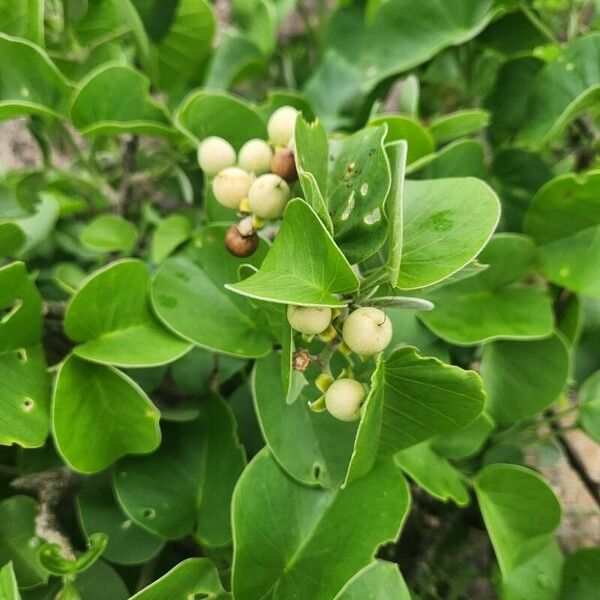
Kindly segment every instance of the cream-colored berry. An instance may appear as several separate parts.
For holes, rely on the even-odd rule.
[[[325,404],[329,413],[336,418],[343,421],[353,421],[359,418],[361,406],[365,398],[366,394],[364,386],[354,379],[346,378],[342,378],[333,382],[327,390],[325,394]]]
[[[238,165],[247,172],[259,175],[269,172],[273,154],[271,148],[267,142],[261,139],[251,139],[243,145],[239,152],[238,161]]]
[[[296,119],[299,113],[298,110],[290,106],[283,106],[276,110],[271,116],[268,122],[267,129],[268,129],[269,139],[274,146],[288,146],[294,135]]]
[[[290,198],[291,192],[287,183],[280,177],[274,174],[269,173],[260,176],[253,182],[248,193],[248,202],[253,213],[257,216],[263,219],[275,219],[281,217],[286,205]]]
[[[392,337],[392,325],[390,320],[382,310],[372,307],[362,307],[352,312],[346,319],[343,326],[343,339],[347,346],[354,352],[363,355],[370,355],[378,353],[384,350],[390,342]]]
[[[326,330],[331,321],[332,313],[331,309],[326,307],[308,307],[288,305],[287,312],[288,321],[292,328],[297,331],[304,334],[311,335],[319,334]]]
[[[228,208],[237,209],[241,201],[247,196],[252,184],[252,178],[250,174],[243,170],[237,167],[229,167],[222,170],[213,178],[212,185],[213,194],[219,203]]]
[[[236,161],[236,154],[234,149],[231,144],[221,137],[213,136],[207,138],[199,144],[197,157],[199,165],[203,171],[209,175],[213,175],[226,168],[235,165]]]

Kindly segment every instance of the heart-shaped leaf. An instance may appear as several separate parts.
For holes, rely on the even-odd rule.
[[[535,247],[529,238],[512,234],[497,234],[480,256],[480,262],[490,265],[487,269],[471,277],[443,286],[423,295],[436,305],[433,310],[419,313],[419,318],[435,333],[447,341],[460,345],[470,345],[495,339],[533,339],[547,337],[553,331],[553,315],[549,297],[538,289],[520,282],[534,269]]]
[[[0,444],[5,445],[17,444],[27,448],[42,446],[49,432],[50,392],[50,383],[43,350],[39,344],[16,351],[0,353],[0,379],[2,383],[2,394],[0,400]]]
[[[86,362],[71,354],[62,364],[57,373],[53,396],[52,423],[55,445],[61,456],[70,467],[80,472],[91,473],[103,470],[122,456],[128,454],[142,454],[152,452],[160,444],[160,431],[158,425],[160,414],[142,390],[128,377],[112,367]]]
[[[202,231],[184,254],[168,259],[157,270],[152,285],[152,304],[157,315],[164,324],[179,335],[207,349],[240,357],[253,357],[264,356],[271,350],[273,341],[260,313],[248,300],[226,290],[223,284],[238,278],[238,270],[242,264],[259,264],[266,251],[266,245],[263,241],[251,259],[242,259],[231,256],[222,243],[227,226],[211,226]]]
[[[253,138],[267,139],[267,131],[265,122],[256,109],[243,100],[231,95],[223,93],[203,91],[196,91],[187,96],[177,111],[175,117],[176,126],[196,144],[210,136],[220,136],[227,140],[238,150],[247,141]]]
[[[600,33],[595,33],[573,41],[558,59],[549,63],[539,71],[533,82],[529,81],[528,86],[531,91],[528,101],[527,116],[520,138],[527,143],[536,146],[547,143],[560,134],[575,117],[586,110],[595,108],[600,100],[600,74],[596,67],[600,58]]]
[[[386,126],[366,128],[338,141],[332,141],[330,149],[331,162],[329,170],[326,201],[333,225],[335,240],[344,254],[352,264],[357,263],[374,254],[384,243],[387,233],[387,228],[384,219],[384,203],[390,189],[391,181],[390,167],[383,144],[386,133]]]
[[[209,598],[213,600],[230,600],[232,595],[225,591],[220,580],[219,573],[213,563],[208,558],[189,558],[179,563],[164,575],[156,580],[148,586],[132,596],[130,600],[156,600],[160,598]]]
[[[128,66],[115,64],[101,66],[88,75],[80,84],[71,104],[71,118],[75,126],[85,135],[114,135],[124,133],[131,133],[162,137],[169,137],[176,134],[170,125],[167,111],[160,103],[152,98],[149,92],[150,82],[139,72]],[[123,102],[123,97],[127,97],[127,102]]]
[[[0,268],[0,353],[11,352],[37,344],[42,336],[42,299],[36,287],[29,277],[24,262],[15,262]]]
[[[155,556],[162,548],[164,543],[162,539],[143,530],[126,516],[119,507],[114,498],[109,478],[101,474],[87,479],[77,496],[77,506],[79,519],[84,533],[88,536],[94,532],[103,532],[108,535],[108,544],[103,554],[106,559],[117,564],[132,565],[143,563]]]
[[[560,337],[556,334],[546,339],[525,341],[498,341],[485,345],[481,366],[481,373],[487,395],[487,409],[497,422],[506,423],[518,421],[538,414],[556,400],[565,387],[569,370],[569,355],[567,347]]]
[[[388,359],[381,359],[371,381],[371,390],[365,403],[346,480],[350,482],[364,475],[374,463],[378,455],[393,454],[436,436],[457,431],[469,424],[482,412],[485,396],[479,376],[474,371],[466,371],[455,366],[446,365],[437,359],[419,356],[415,348],[407,346],[394,351]]]
[[[29,496],[15,495],[0,502],[0,521],[2,525],[0,529],[0,565],[12,561],[14,571],[20,586],[26,588],[39,585],[47,581],[49,574],[41,565],[38,555],[38,546],[43,542],[36,534],[35,520],[39,511],[37,502]]]
[[[81,344],[73,350],[78,356],[99,363],[130,367],[154,366],[169,363],[186,353],[192,345],[176,336],[163,327],[152,313],[148,299],[149,275],[146,265],[140,260],[128,259],[112,263],[94,273],[82,284],[69,303],[64,320],[65,331],[70,338]]]
[[[230,504],[234,486],[245,465],[244,452],[237,439],[233,416],[227,404],[218,397],[210,396],[202,404],[199,418],[193,422],[163,425],[164,439],[158,451],[146,457],[135,458],[129,457],[120,461],[115,469],[114,488],[120,505],[133,521],[151,533],[170,539],[177,539],[193,531],[201,542],[210,546],[223,546],[231,542]]]
[[[81,231],[80,238],[81,242],[90,249],[102,252],[130,252],[133,248],[138,236],[136,228],[131,222],[126,220],[118,215],[107,215],[97,217],[88,223],[85,228]]]
[[[545,545],[560,523],[560,505],[548,484],[535,472],[525,468],[513,465],[494,464],[486,467],[477,474],[474,483],[479,505],[503,575],[508,575],[531,555],[533,548],[538,549]]]
[[[403,218],[404,223],[402,257],[398,287],[402,289],[414,289],[427,286],[442,280],[462,268],[477,256],[490,238],[498,222],[500,211],[499,201],[492,189],[483,182],[473,178],[450,179],[406,181],[404,185]]]
[[[410,593],[396,564],[381,560],[376,560],[363,569],[352,578],[335,598],[335,600],[364,600],[369,597],[375,600],[411,600]]]
[[[539,254],[542,268],[549,279],[555,283],[582,294],[600,296],[600,198],[598,194],[600,183],[600,171],[591,171],[584,175],[571,174],[560,176],[547,183],[534,197],[525,218],[524,228],[539,244]]]
[[[287,477],[267,451],[263,450],[254,458],[238,482],[233,499],[234,558],[233,571],[233,592],[235,597],[257,600],[270,593],[279,600],[295,597],[327,600],[334,598],[352,576],[371,562],[379,545],[397,538],[408,509],[409,495],[406,483],[390,460],[378,464],[368,475],[344,489],[330,490],[304,486]],[[341,526],[356,507],[361,507],[360,519],[354,519],[351,528]],[[346,548],[343,553],[320,553],[319,560],[314,560],[315,554],[324,545],[331,548]]]
[[[466,506],[469,502],[469,495],[463,475],[433,449],[430,442],[426,441],[403,450],[395,455],[394,460],[402,469],[411,478],[421,487],[434,497],[445,502],[451,500],[459,506]]]
[[[337,295],[352,292],[358,288],[358,280],[350,265],[313,210],[303,200],[295,199],[288,204],[280,230],[258,272],[235,284],[228,284],[227,288],[240,294],[265,301],[303,305],[339,307],[346,305]]]
[[[67,112],[72,86],[61,74],[42,49],[29,41],[0,33],[0,63],[2,71],[2,78],[0,82],[0,121],[26,115],[48,115],[63,118]]]
[[[348,465],[356,432],[356,424],[339,421],[326,412],[314,413],[307,404],[315,399],[321,394],[315,386],[308,386],[303,390],[293,404],[286,404],[282,382],[280,361],[277,354],[273,353],[257,362],[252,379],[252,390],[257,415],[262,432],[274,458],[290,476],[305,484],[312,485],[317,483],[328,488],[336,487],[343,481]]]

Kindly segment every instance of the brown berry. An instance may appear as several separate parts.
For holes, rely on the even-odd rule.
[[[293,150],[286,148],[279,148],[274,153],[271,163],[271,172],[277,175],[289,183],[295,182],[298,178],[294,154]]]
[[[240,257],[248,257],[254,253],[258,245],[258,236],[255,231],[252,232],[247,235],[242,235],[239,230],[237,225],[232,225],[226,232],[224,240],[226,248],[233,256]]]

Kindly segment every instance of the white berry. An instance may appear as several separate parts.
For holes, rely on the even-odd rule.
[[[336,418],[343,421],[354,421],[360,417],[360,409],[366,394],[365,389],[362,384],[353,379],[343,378],[333,382],[327,390],[325,394],[325,405],[330,414]]]
[[[238,165],[247,172],[259,175],[269,172],[273,153],[268,143],[260,139],[252,139],[245,143],[240,150],[238,160]]]
[[[384,350],[390,342],[392,337],[392,325],[388,317],[382,310],[372,307],[362,307],[351,313],[346,319],[343,326],[343,339],[346,344],[352,351],[362,355],[370,355],[378,353]]]
[[[332,314],[331,308],[307,307],[288,305],[287,312],[288,321],[293,329],[301,333],[311,335],[322,333],[330,325]]]
[[[214,178],[212,182],[212,188],[214,196],[220,204],[228,208],[237,209],[241,201],[247,197],[250,188],[252,184],[252,178],[250,174],[243,170],[237,167],[229,167],[220,171]]]
[[[267,127],[270,141],[273,145],[280,146],[288,146],[294,135],[296,119],[299,113],[296,109],[290,106],[283,106],[276,110],[269,119]]]
[[[206,138],[199,146],[197,155],[199,165],[203,171],[209,175],[214,175],[223,169],[235,165],[236,161],[236,154],[234,148],[225,139],[215,136]]]
[[[248,193],[248,202],[253,213],[257,216],[263,219],[275,219],[281,217],[285,207],[291,195],[290,189],[287,183],[280,177],[274,174],[269,173],[260,176],[253,182]]]

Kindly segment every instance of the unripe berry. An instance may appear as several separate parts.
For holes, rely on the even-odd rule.
[[[238,165],[247,172],[259,175],[267,173],[270,169],[273,153],[268,143],[260,139],[252,139],[245,143],[240,150],[238,160]]]
[[[290,189],[286,182],[280,177],[274,174],[269,173],[260,176],[253,182],[248,193],[248,199],[252,212],[257,216],[263,219],[275,219],[281,217],[285,207],[291,195]]]
[[[278,148],[274,154],[270,166],[271,172],[279,176],[289,183],[292,183],[296,181],[298,177],[293,150],[286,148]]]
[[[378,353],[384,350],[390,342],[392,337],[392,326],[391,322],[383,311],[377,308],[371,307],[363,307],[356,310],[349,315],[344,322],[343,329],[343,339],[346,344],[353,352],[364,355],[370,355]]]
[[[245,171],[237,167],[229,167],[219,172],[214,178],[212,182],[212,188],[214,196],[220,204],[228,208],[237,209],[242,199],[246,197],[252,184],[252,177]]]
[[[365,389],[362,384],[353,379],[343,378],[333,382],[327,390],[325,394],[325,405],[330,414],[336,418],[343,421],[354,421],[360,417],[360,409],[366,394]]]
[[[258,236],[255,231],[247,235],[243,235],[240,231],[237,225],[232,225],[226,232],[224,240],[227,250],[233,255],[237,257],[248,257],[254,253],[259,243]]]
[[[288,146],[294,135],[296,119],[298,115],[298,111],[294,108],[290,106],[283,106],[276,110],[271,116],[267,126],[269,139],[273,145],[280,146]]]
[[[326,330],[330,323],[332,316],[332,312],[330,308],[294,306],[296,305],[288,305],[287,310],[287,315],[288,321],[293,329],[303,334],[312,335],[318,334]]]
[[[199,146],[197,156],[199,165],[203,171],[209,175],[213,175],[226,168],[235,165],[236,161],[236,154],[234,148],[225,139],[215,136],[206,138]]]

